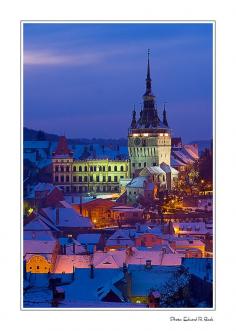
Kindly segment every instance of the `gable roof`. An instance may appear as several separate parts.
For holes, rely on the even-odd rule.
[[[47,217],[59,228],[64,227],[86,227],[90,228],[92,227],[92,223],[90,219],[88,217],[84,217],[82,216],[76,211],[72,208],[55,208],[50,207],[46,208],[42,208],[42,211],[45,215]],[[56,224],[56,215],[58,209],[59,217],[59,222],[60,223]]]

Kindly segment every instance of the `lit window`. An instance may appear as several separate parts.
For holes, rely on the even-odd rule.
[[[143,136],[147,137],[148,135],[148,133],[144,133]]]
[[[163,133],[158,134],[162,137],[163,135]]]
[[[137,137],[139,135],[135,133],[134,135],[133,133],[133,137]]]
[[[168,133],[163,134],[167,137],[168,135]]]

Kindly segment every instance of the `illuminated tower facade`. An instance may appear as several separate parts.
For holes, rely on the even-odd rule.
[[[133,113],[128,135],[128,147],[130,162],[130,170],[131,176],[137,176],[141,169],[147,166],[158,166],[163,162],[170,165],[171,143],[171,131],[168,124],[165,106],[164,107],[162,120],[160,120],[156,106],[155,97],[152,92],[152,83],[150,71],[149,50],[148,52],[147,74],[146,81],[146,90],[143,96],[143,105],[138,119],[136,119],[136,112],[134,108]]]

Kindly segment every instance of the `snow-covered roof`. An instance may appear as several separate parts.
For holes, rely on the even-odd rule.
[[[23,246],[24,248],[24,256],[28,255],[29,254],[52,254],[56,248],[57,242],[56,240],[43,241],[41,240],[24,240]]]
[[[65,291],[65,296],[67,303],[78,301],[83,301],[87,303],[91,301],[95,302],[103,300],[110,291],[114,293],[119,297],[121,301],[125,301],[121,292],[115,285],[119,281],[121,281],[124,277],[124,273],[117,269],[94,269],[93,275],[95,276],[91,279],[91,273],[90,268],[82,269],[75,269],[75,280],[69,285],[63,286]]]
[[[212,228],[208,227],[207,229],[205,222],[185,222],[187,223],[181,222],[182,223],[177,222],[173,222],[173,227],[176,232],[183,234],[203,234],[210,233],[212,232]]]
[[[184,166],[187,164],[185,162],[181,161],[173,156],[172,154],[171,157],[171,166],[174,166],[172,167],[177,166]]]
[[[140,175],[142,176],[153,175],[165,174],[165,173],[161,167],[159,166],[148,166],[150,167],[146,167],[141,170]]]
[[[168,254],[161,251],[152,250],[148,251],[143,251],[139,250],[135,247],[133,247],[130,249],[132,253],[128,254],[126,262],[128,264],[135,264],[139,265],[142,264],[146,264],[146,260],[150,260],[152,265],[173,266],[177,266],[181,265],[181,256],[178,254]]]
[[[184,246],[189,246],[187,247],[196,246],[205,246],[205,244],[200,240],[192,239],[194,240],[189,239],[191,240],[181,239],[179,237],[179,239],[175,241],[176,250],[177,249],[179,248],[177,247]]]
[[[149,182],[148,181],[148,177],[146,176],[139,176],[134,178],[133,178],[131,182],[125,187],[130,188],[143,188],[145,183]]]
[[[194,144],[185,144],[183,147],[185,150],[192,158],[197,159],[199,158],[198,150],[198,146],[196,144],[192,145]]]
[[[47,208],[43,208],[42,210],[45,214],[56,226],[60,228],[63,227],[92,227],[92,225],[91,221],[88,217],[84,217],[82,216],[76,211],[72,208],[56,208],[49,207]],[[57,210],[58,209],[58,222],[57,224],[56,216]]]
[[[72,273],[74,267],[77,268],[89,268],[91,263],[91,256],[89,255],[58,255],[57,258],[54,270],[54,273]]]
[[[93,256],[93,263],[95,268],[121,268],[125,262],[126,257],[126,253],[125,249],[120,251],[104,252],[100,251],[96,251]]]
[[[106,246],[128,246],[132,246],[134,245],[134,241],[130,238],[134,238],[135,232],[133,229],[119,229],[113,233],[107,240],[106,242]]]
[[[59,238],[59,242],[62,247],[63,245],[63,250],[65,247],[66,252],[64,253],[67,255],[79,254],[83,254],[86,253],[86,249],[83,247],[79,241],[74,239],[75,238],[61,237],[63,238]]]
[[[171,173],[173,175],[178,175],[178,171],[169,165],[167,165],[167,164],[163,162],[160,166],[165,173]]]
[[[172,266],[152,266],[151,268],[147,268],[143,265],[134,265],[129,265],[128,270],[131,274],[131,280],[132,278],[131,287],[131,296],[148,296],[153,290],[160,291],[166,282],[171,279],[174,273],[180,267]]]
[[[82,233],[84,234],[80,234],[77,236],[77,240],[82,244],[95,244],[99,243],[101,237],[101,233]]]

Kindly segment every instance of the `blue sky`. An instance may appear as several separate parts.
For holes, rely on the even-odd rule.
[[[181,136],[185,142],[202,139],[210,139],[212,135],[212,24],[169,23],[129,24],[89,23],[83,24],[63,23],[24,23],[24,126],[34,129],[40,129],[50,133],[63,134],[70,138],[91,137],[104,138],[118,138],[127,136],[127,129],[130,124],[133,105],[139,110],[145,88],[147,49],[151,50],[150,59],[152,84],[159,112],[162,113],[163,103],[167,102],[166,106],[169,124],[173,130],[173,136]]]

